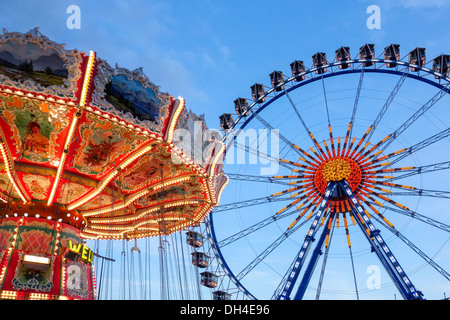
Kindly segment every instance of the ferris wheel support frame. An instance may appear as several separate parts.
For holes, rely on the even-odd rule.
[[[324,214],[326,210],[332,195],[338,184],[334,182],[329,182],[325,191],[324,198],[320,204],[319,209],[307,234],[299,252],[296,257],[292,270],[289,274],[287,279],[282,292],[278,299],[281,300],[285,300],[289,299],[289,297],[294,287],[294,285],[299,275],[299,273],[305,261],[305,257],[306,257],[311,245],[315,240],[314,237],[320,226],[320,220]],[[310,278],[311,274],[313,270],[309,267],[305,276],[306,278]],[[311,261],[317,260],[318,256],[317,251],[315,251]],[[319,241],[319,245],[324,242],[323,241]]]
[[[344,180],[337,182],[330,182],[327,188],[329,196],[325,195],[316,218],[320,218],[330,199],[332,191],[336,188],[342,188],[352,207],[352,212],[357,219],[355,219],[358,225],[371,245],[373,250],[405,300],[413,300],[422,299],[422,293],[416,289],[393,254],[380,234],[380,230],[376,229],[369,218],[365,213],[364,208],[359,204],[347,182]],[[307,236],[292,270],[285,284],[284,290],[278,299],[283,300],[288,300],[301,269],[303,264],[303,260],[310,245],[314,240],[313,236],[317,230],[315,230],[313,235],[310,230]],[[301,300],[305,293],[313,273],[319,257],[321,255],[327,232],[324,228],[299,286],[294,298],[294,300]],[[317,224],[315,219],[313,226]]]
[[[422,293],[416,289],[393,254],[380,234],[380,230],[375,229],[370,219],[363,208],[354,195],[351,188],[347,182],[344,180],[339,182],[339,184],[346,194],[350,201],[354,215],[361,218],[355,219],[361,229],[369,242],[371,242],[374,250],[378,257],[385,267],[386,270],[399,290],[405,300],[422,299]],[[369,235],[365,230],[369,230]]]

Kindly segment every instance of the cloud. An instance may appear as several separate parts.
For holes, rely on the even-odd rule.
[[[216,37],[214,37],[213,36],[212,41],[214,45],[225,60],[227,60],[231,54],[231,49],[226,45],[222,44],[222,42]]]
[[[215,62],[214,61],[208,54],[204,53],[203,55],[203,59],[207,64],[211,66],[215,66]]]

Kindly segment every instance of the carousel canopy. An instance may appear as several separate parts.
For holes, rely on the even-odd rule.
[[[0,167],[0,199],[3,203],[2,217],[14,211],[18,214],[33,214],[33,208],[39,207],[59,214],[49,214],[48,219],[61,219],[80,228],[84,238],[122,239],[145,237],[171,233],[200,222],[217,205],[220,194],[227,181],[222,170],[221,159],[224,148],[222,142],[211,135],[205,134],[208,130],[204,118],[186,110],[184,100],[159,91],[140,69],[132,71],[117,66],[112,67],[93,52],[88,53],[65,49],[65,45],[54,43],[35,29],[25,34],[4,32],[0,37],[0,153],[2,161]]]

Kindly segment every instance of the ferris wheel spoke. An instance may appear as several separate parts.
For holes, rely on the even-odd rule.
[[[386,166],[384,165],[390,166],[409,156],[418,151],[444,139],[450,136],[450,127],[444,130],[418,143],[417,143],[410,147],[399,150],[382,157],[373,160],[364,164],[365,165],[369,164],[375,167]],[[386,160],[389,158],[394,158],[390,161],[385,163],[378,163],[381,161]]]
[[[418,119],[423,115],[433,106],[445,95],[447,94],[447,91],[450,84],[447,84],[441,88],[438,93],[437,93],[426,103],[418,110],[407,120],[391,134],[388,137],[383,144],[382,150],[384,150],[396,139],[410,126]]]
[[[295,112],[301,123],[307,134],[310,138],[314,146],[317,150],[319,152],[323,154],[323,150],[321,150],[320,146],[317,142],[314,136],[309,129],[299,111],[294,103],[291,98],[287,91],[285,90],[284,92],[290,103],[290,104]],[[297,148],[299,148],[294,144],[292,145]]]
[[[234,234],[218,242],[218,246],[222,248],[236,241],[241,239],[246,236],[256,231],[258,231],[267,226],[281,219],[289,216],[299,211],[294,209],[293,211],[285,212],[286,213],[272,215]]]
[[[370,189],[371,188],[379,190],[383,194],[387,194],[392,196],[396,195],[407,196],[423,196],[445,198],[450,198],[450,191],[438,190],[434,190],[419,188],[413,187],[415,186],[402,185],[389,182],[381,181],[374,181],[373,184],[375,185],[368,185]],[[376,186],[377,183],[381,185],[390,187],[397,190],[403,190],[401,191],[395,191],[389,190]],[[366,185],[364,182],[363,185]]]
[[[281,133],[278,130],[278,136],[285,144],[287,146],[299,154],[302,155],[301,151],[298,148],[295,144],[288,139]],[[271,130],[275,130],[272,125],[265,120],[257,113],[252,110],[250,110],[255,118],[259,120],[265,127]]]
[[[395,160],[391,161],[390,165],[392,165],[397,162],[424,148],[428,147],[434,144],[435,143],[440,141],[450,136],[450,128],[448,128],[436,134],[431,137],[420,142],[408,148],[407,148],[406,152],[400,152],[403,154],[398,154],[394,155],[396,156]]]
[[[351,138],[353,129],[353,126],[355,119],[360,97],[365,71],[365,70],[364,66],[361,70],[359,79],[358,86],[356,93],[353,109],[350,122],[349,123],[348,127],[344,141],[343,150],[345,150],[347,146],[348,142]]]
[[[324,78],[322,72],[321,76],[321,80],[323,92],[324,99],[326,110],[328,125],[330,128],[331,124],[329,111],[328,102],[326,91]]]
[[[371,141],[370,140],[374,132],[378,125],[381,121],[387,110],[396,96],[403,84],[408,75],[409,71],[409,68],[406,68],[397,83],[394,87],[393,89],[379,113],[371,126],[371,128],[370,132],[367,137],[367,140]]]
[[[401,240],[425,261],[431,266],[448,280],[450,280],[450,274],[444,269],[440,266],[431,258],[427,255],[412,242],[408,239],[398,230],[394,228],[385,225],[383,221],[381,221],[376,218],[373,218],[376,220],[381,224],[388,230]]]
[[[374,151],[378,150],[375,155],[377,155],[384,151],[395,139],[413,123],[418,119],[429,109],[443,97],[447,92],[449,84],[447,84],[432,98],[425,104],[412,116],[399,127],[394,133],[390,134],[376,144],[370,149],[363,154],[361,158],[366,157]],[[374,126],[370,126],[367,131],[364,137],[360,140],[360,144],[365,140],[366,136],[373,134],[371,133]],[[349,150],[353,147],[350,145]],[[403,150],[408,150],[408,148]],[[406,155],[403,155],[404,158]]]
[[[226,176],[232,180],[236,180],[254,182],[259,182],[273,184],[288,185],[293,184],[279,179],[273,177],[259,176],[245,174],[225,173]],[[286,179],[293,179],[301,177],[299,176],[290,176],[285,178]]]
[[[306,205],[306,206],[294,222],[298,221],[304,214],[314,206],[318,206],[320,202],[321,196],[313,187],[307,190],[302,190],[302,191],[292,195],[290,197],[291,202],[287,205],[275,213],[279,214],[294,206],[294,205],[298,205],[297,210],[301,208]],[[284,191],[280,194],[282,194],[286,191]],[[311,211],[310,215],[313,213]]]
[[[268,197],[262,197],[248,200],[238,201],[237,202],[220,205],[214,208],[214,213],[226,211],[243,208],[267,203],[272,202],[289,201],[293,200],[291,198],[267,196]]]
[[[423,189],[417,188],[413,188],[415,189],[404,189],[404,191],[394,192],[395,191],[387,193],[392,196],[419,196],[430,197],[439,198],[450,199],[450,191],[434,190]]]
[[[304,225],[308,221],[306,220],[301,223],[297,224],[294,228],[288,229],[275,240],[253,260],[236,276],[238,280],[241,280],[252,270],[260,263],[264,261],[264,259],[296,231]]]
[[[266,153],[256,149],[250,147],[235,140],[233,142],[236,147],[241,149],[249,154],[253,154],[261,158],[269,161],[275,164],[280,165],[289,169],[291,168],[285,163],[281,161],[280,161],[279,157],[275,157],[271,156]],[[238,164],[240,160],[246,160],[244,159],[238,159]]]
[[[363,195],[357,194],[355,196],[356,200],[357,200],[359,205],[362,207],[362,203],[363,203],[368,206],[371,210],[388,224],[388,225],[393,226],[393,224],[367,200],[370,200],[377,204],[379,207],[383,207],[384,205],[380,203],[380,202],[368,195],[364,193],[361,194]],[[403,207],[405,207],[389,199],[385,199],[388,201],[398,206]],[[351,217],[354,225],[355,225],[354,220],[354,213],[353,215],[350,208]],[[370,217],[370,216],[367,211],[367,210],[364,209],[366,214]],[[350,207],[350,203],[348,203],[348,207]],[[348,241],[349,243],[349,238]]]
[[[447,224],[437,220],[433,219],[428,216],[421,214],[408,208],[394,207],[387,205],[383,205],[382,207],[390,211],[404,215],[410,217],[427,224],[434,227],[438,228],[447,232],[450,232],[450,225]],[[369,203],[373,205],[377,205],[376,203],[370,202]]]
[[[404,170],[401,175],[394,177],[389,178],[388,180],[391,181],[398,180],[412,176],[422,174],[434,172],[442,170],[450,169],[450,161],[443,161],[445,162],[435,163],[433,164],[416,167],[411,167],[409,168]]]
[[[326,110],[328,127],[330,141],[331,145],[331,149],[334,157],[336,156],[336,151],[334,141],[332,128],[329,110],[327,94],[326,93],[325,83],[323,73],[321,74],[321,78],[323,93],[325,106]]]

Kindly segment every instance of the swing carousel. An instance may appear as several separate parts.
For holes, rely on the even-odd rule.
[[[117,66],[113,67],[92,52],[88,53],[67,49],[43,36],[37,28],[24,34],[4,32],[0,37],[0,233],[0,299],[96,299],[96,280],[93,262],[97,252],[86,245],[87,240],[133,240],[172,234],[200,224],[218,203],[221,192],[228,181],[222,170],[223,143],[208,130],[203,116],[198,116],[186,109],[184,100],[162,92],[138,69],[132,71]]]

